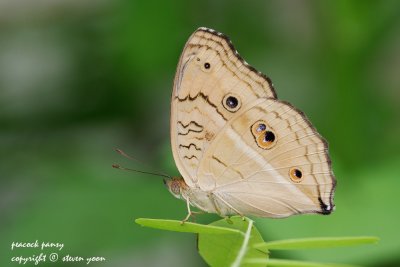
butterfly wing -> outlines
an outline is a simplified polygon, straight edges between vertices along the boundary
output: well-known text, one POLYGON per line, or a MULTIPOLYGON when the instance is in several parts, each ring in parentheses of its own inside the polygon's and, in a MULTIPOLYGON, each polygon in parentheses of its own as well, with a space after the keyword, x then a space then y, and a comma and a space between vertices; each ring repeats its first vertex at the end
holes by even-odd
POLYGON ((327 144, 303 114, 288 103, 272 99, 263 98, 255 101, 251 108, 241 110, 221 131, 204 154, 197 174, 199 186, 202 190, 212 192, 219 203, 226 205, 237 213, 245 215, 254 215, 264 217, 283 217, 303 213, 318 213, 329 214, 333 209, 333 195, 336 182, 332 172, 328 151, 327 144))
POLYGON ((198 187, 198 181, 197 172, 204 153, 220 131, 235 114, 238 110, 250 107, 255 100, 261 97, 277 98, 276 97, 271 81, 265 76, 247 64, 239 55, 228 38, 222 34, 206 28, 199 28, 188 40, 181 55, 174 82, 171 107, 171 140, 173 153, 176 164, 186 183, 191 187, 198 187))
POLYGON ((224 205, 239 214, 269 217, 283 217, 299 213, 330 213, 333 208, 333 196, 335 181, 331 168, 326 143, 311 125, 304 115, 289 104, 276 100, 276 95, 269 79, 251 67, 240 57, 227 37, 212 30, 200 28, 189 39, 181 56, 175 78, 171 108, 171 141, 175 161, 187 185, 192 188, 199 188, 204 192, 212 192, 218 205, 224 205))

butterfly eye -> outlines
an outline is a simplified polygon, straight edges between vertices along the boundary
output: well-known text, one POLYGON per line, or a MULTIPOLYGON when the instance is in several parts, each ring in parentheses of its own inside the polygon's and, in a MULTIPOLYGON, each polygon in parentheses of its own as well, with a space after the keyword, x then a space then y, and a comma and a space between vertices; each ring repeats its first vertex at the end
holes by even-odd
POLYGON ((261 132, 265 130, 266 129, 266 125, 262 123, 258 124, 258 126, 256 130, 257 132, 261 132))
POLYGON ((226 95, 223 100, 222 103, 225 108, 226 109, 231 112, 233 112, 237 111, 240 107, 241 105, 239 100, 236 96, 230 95, 226 95))
POLYGON ((173 194, 179 195, 180 193, 180 189, 179 182, 174 181, 171 183, 171 187, 170 187, 173 194))
POLYGON ((266 131, 264 137, 264 142, 267 142, 271 143, 275 141, 275 135, 274 133, 270 131, 266 131))
POLYGON ((260 133, 257 133, 256 137, 256 141, 258 146, 263 149, 271 149, 276 143, 276 138, 275 133, 269 130, 264 131, 260 133))
POLYGON ((208 62, 202 63, 205 62, 199 59, 201 58, 197 58, 200 60, 197 60, 198 65, 200 66, 202 71, 206 73, 210 73, 212 71, 211 64, 208 62))
POLYGON ((260 120, 258 121, 257 121, 252 125, 250 130, 253 135, 254 139, 259 147, 263 149, 269 149, 275 146, 276 142, 276 135, 274 131, 265 121, 261 120, 260 120))
POLYGON ((233 109, 237 107, 238 103, 238 102, 237 98, 233 97, 234 96, 229 96, 226 100, 226 104, 229 108, 233 109))
POLYGON ((263 134, 263 133, 267 128, 267 123, 265 121, 261 120, 260 120, 256 122, 251 126, 251 131, 254 137, 256 138, 260 137, 258 136, 263 134))
POLYGON ((254 123, 251 127, 251 132, 258 146, 263 149, 270 149, 274 146, 275 146, 277 138, 275 133, 271 127, 264 121, 263 120, 259 120, 254 123))
POLYGON ((296 168, 291 168, 289 172, 289 175, 292 181, 297 183, 301 181, 303 176, 302 171, 300 169, 296 168))
POLYGON ((265 149, 269 149, 273 147, 275 143, 275 134, 271 131, 265 131, 258 136, 257 141, 258 145, 262 148, 265 149))

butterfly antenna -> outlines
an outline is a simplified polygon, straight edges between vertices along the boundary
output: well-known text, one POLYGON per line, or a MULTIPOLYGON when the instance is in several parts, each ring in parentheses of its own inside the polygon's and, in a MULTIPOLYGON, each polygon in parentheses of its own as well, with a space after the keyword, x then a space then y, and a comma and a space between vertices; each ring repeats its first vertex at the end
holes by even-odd
POLYGON ((134 158, 130 156, 120 149, 115 149, 116 152, 125 157, 129 159, 137 162, 141 164, 145 164, 144 163, 135 158, 134 158))
MULTIPOLYGON (((129 155, 122 150, 117 148, 118 149, 115 149, 116 152, 123 156, 144 166, 145 167, 153 169, 155 168, 153 168, 147 164, 146 164, 139 160, 129 155)), ((157 175, 160 175, 166 177, 171 177, 170 175, 166 174, 167 173, 160 171, 156 171, 157 175)), ((123 169, 128 170, 127 168, 123 168, 123 169)), ((149 173, 150 175, 150 172, 144 172, 145 173, 149 173)), ((137 171, 139 172, 143 172, 144 171, 137 171)), ((117 165, 119 166, 118 163, 117 165)), ((121 166, 120 169, 122 168, 121 166)))
POLYGON ((160 173, 154 172, 150 172, 139 170, 127 168, 123 167, 118 164, 113 164, 112 166, 113 168, 123 170, 136 172, 146 174, 157 176, 159 176, 169 178, 171 179, 172 177, 168 175, 160 173))

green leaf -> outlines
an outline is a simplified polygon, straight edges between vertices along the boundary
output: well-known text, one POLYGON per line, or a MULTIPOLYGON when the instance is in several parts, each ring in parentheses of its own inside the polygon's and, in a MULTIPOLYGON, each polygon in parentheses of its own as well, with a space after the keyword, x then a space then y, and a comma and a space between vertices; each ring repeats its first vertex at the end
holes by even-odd
POLYGON ((221 235, 203 234, 199 234, 198 239, 198 249, 200 254, 207 263, 211 266, 265 266, 265 263, 257 264, 245 264, 244 261, 249 258, 263 258, 267 259, 268 257, 267 249, 261 248, 254 248, 254 244, 264 242, 259 232, 253 224, 253 222, 249 219, 243 220, 239 217, 236 216, 231 218, 231 223, 224 219, 211 223, 214 226, 239 230, 240 234, 221 235))
POLYGON ((251 258, 253 259, 248 259, 243 263, 251 264, 253 267, 257 264, 261 264, 266 265, 269 267, 358 267, 354 265, 339 264, 327 263, 322 263, 303 261, 284 260, 278 259, 266 259, 262 258, 258 259, 257 258, 251 258))
POLYGON ((198 233, 198 249, 200 254, 210 266, 230 266, 234 267, 245 266, 249 266, 288 267, 349 267, 354 265, 334 264, 274 259, 269 259, 267 250, 290 249, 326 248, 376 243, 379 239, 376 237, 334 237, 314 238, 292 239, 278 241, 264 242, 259 232, 253 224, 253 221, 247 218, 244 221, 241 217, 235 216, 228 220, 224 219, 205 225, 188 222, 182 223, 176 220, 152 219, 148 219, 144 218, 136 219, 136 223, 143 226, 172 231, 198 233))
POLYGON ((238 229, 221 227, 217 226, 197 224, 198 223, 185 222, 183 225, 181 221, 173 220, 157 219, 139 218, 134 221, 138 224, 142 226, 171 231, 182 232, 198 233, 217 234, 242 234, 238 229))
POLYGON ((364 244, 373 244, 378 242, 380 238, 374 237, 370 237, 367 236, 363 237, 329 237, 311 238, 295 239, 291 239, 261 243, 254 246, 257 248, 262 248, 272 250, 278 250, 301 249, 324 248, 329 248, 347 246, 352 246, 364 244))

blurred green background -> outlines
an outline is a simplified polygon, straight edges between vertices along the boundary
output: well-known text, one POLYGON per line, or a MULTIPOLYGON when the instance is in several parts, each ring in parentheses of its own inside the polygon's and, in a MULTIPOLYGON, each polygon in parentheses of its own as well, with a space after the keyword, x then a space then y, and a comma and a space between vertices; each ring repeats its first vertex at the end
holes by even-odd
MULTIPOLYGON (((200 26, 213 28, 230 36, 242 56, 252 65, 269 76, 274 82, 279 98, 289 101, 305 112, 323 136, 329 141, 334 171, 338 180, 335 202, 338 209, 330 216, 301 216, 278 220, 257 219, 256 224, 266 240, 318 236, 375 235, 381 238, 380 245, 343 249, 275 253, 271 256, 317 261, 355 263, 370 266, 400 266, 399 201, 400 189, 400 123, 400 1, 280 1, 195 1, 61 0, 57 1, 1 0, 0 8, 0 266, 18 266, 10 261, 12 256, 39 254, 40 250, 30 249, 11 250, 11 242, 46 241, 65 243, 60 255, 106 257, 105 262, 88 266, 206 266, 197 252, 195 236, 142 228, 133 222, 138 217, 181 219, 186 215, 185 203, 173 198, 165 188, 160 178, 112 169, 110 164, 118 162, 127 167, 155 170, 160 169, 177 176, 169 141, 169 109, 173 78, 180 53, 189 35, 200 26), (152 166, 147 168, 126 159, 114 152, 113 148, 119 148, 152 166)), ((217 215, 202 215, 197 221, 205 223, 219 219, 217 215)), ((83 264, 60 263, 56 265, 47 263, 39 266, 87 266, 83 264)))

